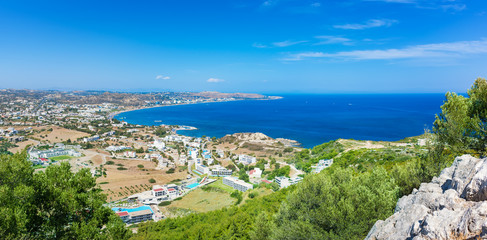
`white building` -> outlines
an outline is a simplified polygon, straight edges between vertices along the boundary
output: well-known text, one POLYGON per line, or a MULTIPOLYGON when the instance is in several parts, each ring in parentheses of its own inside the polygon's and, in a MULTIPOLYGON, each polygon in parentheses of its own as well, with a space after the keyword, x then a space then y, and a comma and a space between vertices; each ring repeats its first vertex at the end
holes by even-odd
POLYGON ((163 139, 164 141, 171 142, 180 142, 182 141, 182 137, 178 135, 167 135, 169 136, 165 136, 163 139))
POLYGON ((83 138, 83 141, 86 142, 96 141, 100 139, 101 138, 97 135, 94 135, 94 136, 86 138, 83 138))
POLYGON ((180 165, 184 165, 187 161, 187 156, 185 155, 181 155, 179 158, 179 163, 180 165))
POLYGON ((82 154, 73 149, 57 148, 53 149, 52 149, 40 151, 39 150, 29 151, 30 158, 33 159, 44 158, 48 158, 66 155, 75 157, 79 157, 83 155, 82 154))
POLYGON ((222 167, 223 166, 216 165, 211 168, 211 175, 214 176, 231 176, 232 174, 232 170, 222 167))
POLYGON ((121 218, 123 222, 131 224, 137 223, 150 220, 154 220, 153 219, 154 214, 151 208, 144 208, 140 207, 135 209, 130 211, 130 212, 124 209, 126 211, 119 211, 118 212, 116 208, 113 209, 117 215, 121 218))
POLYGON ((159 151, 163 151, 165 147, 165 142, 164 144, 163 140, 159 139, 156 139, 153 144, 153 147, 159 150, 159 151))
POLYGON ((298 177, 290 178, 283 176, 279 176, 281 177, 277 177, 273 180, 277 183, 278 183, 280 188, 285 188, 291 185, 292 185, 296 184, 302 180, 304 178, 298 177))
POLYGON ((330 167, 333 163, 333 159, 329 159, 325 160, 323 159, 318 161, 320 162, 318 163, 313 171, 314 173, 318 173, 320 172, 324 169, 330 167))
POLYGON ((189 150, 189 154, 190 158, 195 159, 198 157, 199 153, 198 149, 194 148, 193 148, 189 150))
POLYGON ((123 146, 110 146, 104 149, 107 151, 113 151, 111 152, 122 151, 127 149, 131 149, 131 147, 123 146))
POLYGON ((217 155, 221 158, 224 158, 225 154, 224 156, 224 151, 220 149, 217 149, 216 151, 217 155))
POLYGON ((280 188, 285 188, 291 185, 289 181, 289 178, 288 178, 284 176, 279 176, 281 177, 275 177, 274 181, 278 184, 280 188))
POLYGON ((242 154, 240 155, 239 156, 239 160, 238 158, 239 163, 241 163, 245 165, 247 165, 251 164, 256 163, 256 157, 254 157, 247 155, 242 154))
POLYGON ((126 151, 125 153, 124 151, 124 156, 128 158, 134 158, 136 157, 136 153, 133 151, 126 151))
POLYGON ((204 165, 196 164, 196 170, 202 174, 208 174, 210 173, 210 169, 206 166, 204 165))
POLYGON ((254 168, 254 169, 249 171, 249 177, 252 178, 261 178, 262 172, 263 171, 259 168, 254 168))
POLYGON ((253 185, 245 182, 236 178, 228 176, 229 177, 224 177, 222 181, 223 183, 224 184, 230 186, 235 189, 240 191, 244 192, 250 189, 253 189, 253 185))

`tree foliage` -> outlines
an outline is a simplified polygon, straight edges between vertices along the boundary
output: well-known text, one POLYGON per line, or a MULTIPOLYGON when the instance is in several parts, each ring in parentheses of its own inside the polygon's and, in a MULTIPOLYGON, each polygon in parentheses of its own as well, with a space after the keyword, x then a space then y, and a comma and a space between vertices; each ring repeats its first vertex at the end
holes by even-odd
POLYGON ((478 78, 468 92, 468 98, 450 92, 446 94, 446 100, 442 108, 442 113, 436 116, 433 130, 438 138, 438 142, 445 145, 452 151, 456 153, 465 153, 471 150, 483 156, 485 156, 487 143, 487 84, 486 79, 478 78))
POLYGON ((276 216, 276 227, 272 232, 271 239, 363 239, 371 227, 378 219, 382 219, 392 214, 398 195, 398 189, 393 180, 384 169, 378 168, 363 174, 357 174, 350 168, 345 169, 339 168, 330 173, 314 175, 306 178, 298 188, 287 197, 276 216))
POLYGON ((103 206, 106 196, 102 194, 100 189, 96 187, 96 183, 88 169, 83 169, 76 173, 71 172, 70 165, 66 163, 50 166, 43 172, 34 173, 30 163, 26 159, 26 152, 12 156, 0 155, 0 220, 0 235, 2 239, 127 239, 130 233, 124 226, 125 224, 109 209, 103 206))

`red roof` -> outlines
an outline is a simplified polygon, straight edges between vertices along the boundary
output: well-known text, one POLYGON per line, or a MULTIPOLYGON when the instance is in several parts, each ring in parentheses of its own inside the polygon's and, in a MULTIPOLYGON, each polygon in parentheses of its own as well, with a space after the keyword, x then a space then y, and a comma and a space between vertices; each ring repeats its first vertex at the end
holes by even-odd
POLYGON ((121 217, 126 216, 128 216, 128 212, 126 211, 124 212, 120 212, 116 213, 117 215, 121 217))
POLYGON ((175 189, 173 188, 169 188, 168 191, 175 191, 175 189))
POLYGON ((254 172, 255 173, 256 170, 254 169, 250 171, 249 173, 251 176, 254 172))
POLYGON ((264 180, 261 181, 269 184, 272 183, 271 181, 267 180, 264 179, 264 180))
POLYGON ((50 161, 48 159, 44 158, 40 158, 41 161, 50 161))
POLYGON ((163 191, 163 189, 161 188, 157 188, 159 189, 155 189, 152 191, 158 192, 159 191, 163 191))

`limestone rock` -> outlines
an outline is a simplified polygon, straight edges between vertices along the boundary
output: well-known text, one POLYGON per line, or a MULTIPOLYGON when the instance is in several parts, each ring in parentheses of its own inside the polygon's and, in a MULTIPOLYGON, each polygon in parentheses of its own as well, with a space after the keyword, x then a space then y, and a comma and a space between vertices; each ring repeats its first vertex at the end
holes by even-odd
POLYGON ((452 166, 443 170, 439 177, 435 178, 429 183, 422 183, 419 188, 414 190, 412 194, 402 197, 397 203, 394 214, 384 221, 377 221, 365 239, 411 239, 415 240, 432 239, 487 239, 487 159, 477 159, 467 154, 456 159, 452 166))

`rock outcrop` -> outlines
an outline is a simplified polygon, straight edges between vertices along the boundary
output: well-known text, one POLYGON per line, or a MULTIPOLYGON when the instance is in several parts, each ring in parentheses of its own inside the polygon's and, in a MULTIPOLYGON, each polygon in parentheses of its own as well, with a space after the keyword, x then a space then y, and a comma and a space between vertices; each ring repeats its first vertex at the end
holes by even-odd
POLYGON ((412 194, 403 197, 398 201, 394 214, 384 221, 377 221, 365 239, 411 239, 415 240, 426 239, 487 239, 487 158, 481 159, 475 158, 469 155, 465 155, 455 159, 451 167, 444 169, 439 177, 435 178, 429 183, 422 183, 418 190, 414 190, 412 194))

